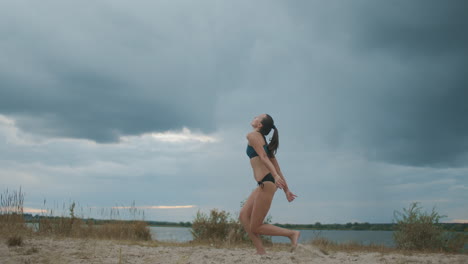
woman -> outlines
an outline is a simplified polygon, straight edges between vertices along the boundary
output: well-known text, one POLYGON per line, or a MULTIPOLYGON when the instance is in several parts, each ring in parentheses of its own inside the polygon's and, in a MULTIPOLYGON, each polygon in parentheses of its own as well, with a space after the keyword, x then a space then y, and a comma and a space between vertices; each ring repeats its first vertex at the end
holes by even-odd
POLYGON ((297 196, 290 191, 275 156, 278 146, 279 141, 278 136, 278 131, 274 124, 272 117, 267 114, 263 114, 254 118, 251 124, 253 131, 247 135, 248 144, 247 151, 254 174, 254 177, 258 184, 258 187, 251 194, 241 210, 239 218, 245 230, 248 234, 257 250, 257 254, 266 254, 265 250, 261 241, 260 235, 282 236, 290 238, 294 250, 297 245, 300 234, 300 231, 289 230, 272 225, 263 223, 266 216, 270 208, 273 197, 278 187, 283 190, 288 201, 292 202, 297 196), (268 145, 265 136, 269 134, 272 129, 274 130, 273 137, 268 145))

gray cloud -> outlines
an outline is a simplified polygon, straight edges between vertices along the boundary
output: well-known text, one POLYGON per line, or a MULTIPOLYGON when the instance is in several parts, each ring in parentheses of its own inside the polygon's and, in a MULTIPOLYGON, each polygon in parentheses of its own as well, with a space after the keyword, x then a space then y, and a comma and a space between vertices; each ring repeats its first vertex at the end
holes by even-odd
POLYGON ((356 22, 358 41, 365 51, 374 49, 384 50, 402 58, 426 57, 435 58, 452 54, 456 55, 467 54, 466 47, 468 39, 465 33, 468 23, 466 16, 468 5, 466 1, 455 0, 447 2, 435 1, 403 1, 383 2, 367 1, 361 2, 359 10, 354 14, 358 17, 356 22))
POLYGON ((286 71, 292 86, 287 92, 279 92, 274 101, 291 103, 287 106, 296 111, 290 111, 281 117, 292 119, 291 123, 295 128, 292 133, 308 139, 310 148, 323 139, 332 148, 343 148, 360 153, 373 160, 416 166, 466 166, 468 141, 468 122, 464 121, 468 113, 468 107, 465 102, 468 97, 467 83, 468 37, 462 33, 468 31, 467 4, 463 1, 442 2, 438 1, 398 1, 386 2, 362 1, 342 4, 309 1, 291 3, 286 6, 294 23, 295 37, 287 43, 295 47, 300 43, 308 43, 292 51, 287 58, 302 58, 286 71))
POLYGON ((353 151, 373 160, 417 166, 466 166, 468 125, 463 119, 468 113, 466 104, 467 68, 467 20, 464 16, 467 4, 463 1, 442 2, 438 1, 357 1, 342 3, 317 1, 216 3, 208 1, 191 4, 145 3, 145 8, 120 2, 97 2, 92 9, 77 3, 73 5, 47 1, 26 14, 20 4, 3 4, 0 31, 3 37, 0 43, 3 53, 8 59, 0 62, 0 112, 15 118, 22 129, 45 135, 84 138, 105 142, 117 141, 119 136, 179 128, 185 126, 209 132, 221 127, 229 127, 238 131, 240 127, 248 127, 249 119, 260 112, 268 112, 275 116, 287 147, 300 151, 318 147, 353 151))
POLYGON ((192 21, 183 22, 186 10, 178 11, 177 6, 167 10, 159 10, 158 19, 151 19, 154 14, 140 14, 122 4, 109 5, 102 2, 94 3, 90 10, 85 5, 69 4, 48 1, 26 14, 20 4, 3 3, 1 34, 2 57, 7 57, 1 64, 0 112, 17 117, 21 128, 53 136, 88 138, 101 142, 116 141, 119 135, 134 134, 157 130, 166 130, 186 126, 212 132, 214 126, 212 118, 215 89, 211 79, 214 63, 214 54, 211 54, 210 40, 203 38, 203 21, 197 24, 197 16, 203 16, 201 11, 192 21), (7 11, 10 15, 3 16, 7 11))
POLYGON ((381 57, 374 66, 382 69, 377 83, 371 82, 378 92, 370 95, 371 104, 367 104, 370 114, 364 114, 368 119, 358 125, 368 129, 363 134, 365 146, 375 158, 391 162, 422 166, 466 166, 468 142, 468 123, 464 120, 468 113, 468 107, 465 102, 468 98, 468 71, 468 37, 465 33, 468 29, 468 20, 465 15, 468 8, 468 4, 464 1, 441 2, 437 1, 397 1, 367 5, 358 12, 356 36, 353 41, 355 49, 359 50, 361 57, 381 57), (388 67, 386 61, 393 61, 393 69, 388 67))

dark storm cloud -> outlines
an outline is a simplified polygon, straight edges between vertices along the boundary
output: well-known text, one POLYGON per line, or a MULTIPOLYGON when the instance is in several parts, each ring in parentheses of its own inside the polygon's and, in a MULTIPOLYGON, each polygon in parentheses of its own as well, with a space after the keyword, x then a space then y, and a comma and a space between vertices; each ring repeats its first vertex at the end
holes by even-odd
POLYGON ((308 139, 302 148, 309 150, 308 142, 327 142, 329 147, 346 148, 379 161, 420 166, 462 166, 466 164, 468 144, 467 99, 467 36, 466 1, 239 1, 153 2, 140 6, 117 1, 97 1, 93 9, 76 2, 71 6, 60 1, 45 1, 37 6, 24 6, 3 2, 0 10, 0 55, 6 59, 0 61, 0 113, 13 116, 21 128, 48 135, 87 138, 102 142, 115 141, 121 134, 134 134, 187 127, 211 131, 222 122, 235 126, 261 112, 273 113, 283 130, 301 123, 301 129, 284 130, 295 138, 308 139))
POLYGON ((355 13, 363 20, 358 20, 356 25, 359 38, 357 40, 365 50, 385 50, 398 56, 411 58, 416 56, 429 57, 438 57, 446 55, 467 55, 467 48, 468 38, 466 31, 468 24, 466 16, 468 9, 468 2, 460 0, 452 1, 385 1, 381 2, 371 1, 364 1, 365 5, 359 5, 360 9, 355 13))
POLYGON ((157 6, 152 6, 156 14, 141 14, 123 5, 109 5, 99 2, 90 7, 77 4, 46 1, 37 6, 33 3, 26 4, 2 2, 1 6, 0 43, 2 60, 0 64, 0 113, 15 117, 20 128, 51 136, 87 138, 101 142, 115 141, 121 135, 182 128, 184 126, 211 132, 214 128, 213 120, 215 87, 210 76, 214 65, 213 56, 210 52, 209 38, 204 38, 203 22, 192 21, 181 11, 174 7, 164 10, 158 10, 157 6), (158 19, 151 20, 151 15, 157 15, 158 19), (197 39, 189 34, 198 34, 197 39))
MULTIPOLYGON (((357 12, 361 19, 356 19, 357 34, 354 40, 355 46, 363 56, 373 56, 378 53, 384 59, 397 61, 404 74, 393 74, 389 73, 380 85, 385 92, 374 95, 375 103, 370 106, 374 109, 380 109, 371 115, 372 127, 360 124, 369 129, 368 140, 364 141, 370 144, 368 150, 378 159, 413 165, 426 165, 445 166, 466 164, 468 144, 468 123, 465 118, 468 114, 468 35, 468 19, 466 15, 468 11, 468 3, 464 1, 389 1, 377 4, 374 2, 357 12)), ((382 67, 383 72, 388 70, 382 67)))
MULTIPOLYGON (((319 87, 310 96, 312 105, 322 105, 315 112, 320 110, 324 117, 312 129, 319 130, 332 147, 347 145, 353 151, 357 151, 374 160, 418 166, 465 166, 468 159, 468 123, 465 118, 468 114, 468 53, 468 5, 466 1, 356 1, 324 3, 320 1, 291 2, 287 9, 295 20, 296 25, 301 25, 302 40, 317 48, 314 53, 308 51, 310 64, 309 83, 317 83, 319 87), (313 99, 318 93, 320 99, 313 99)), ((315 121, 322 117, 310 113, 315 121)))

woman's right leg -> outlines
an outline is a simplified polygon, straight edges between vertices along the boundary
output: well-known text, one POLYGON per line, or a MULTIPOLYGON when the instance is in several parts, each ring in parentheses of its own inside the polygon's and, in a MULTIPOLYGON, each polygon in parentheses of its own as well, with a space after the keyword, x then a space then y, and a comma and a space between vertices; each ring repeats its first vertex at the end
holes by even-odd
POLYGON ((300 235, 300 231, 291 230, 279 227, 269 224, 264 224, 263 222, 270 208, 272 200, 276 191, 276 187, 274 184, 266 183, 263 189, 257 189, 258 193, 255 198, 251 215, 251 221, 250 225, 251 231, 255 234, 267 235, 274 236, 281 236, 288 237, 291 241, 292 246, 296 247, 300 235))
POLYGON ((258 234, 254 234, 251 229, 251 217, 255 198, 258 192, 258 188, 257 187, 251 194, 245 203, 241 210, 239 215, 239 219, 243 225, 244 229, 248 234, 253 243, 256 248, 257 252, 257 254, 264 254, 266 253, 263 247, 263 245, 260 237, 258 234))

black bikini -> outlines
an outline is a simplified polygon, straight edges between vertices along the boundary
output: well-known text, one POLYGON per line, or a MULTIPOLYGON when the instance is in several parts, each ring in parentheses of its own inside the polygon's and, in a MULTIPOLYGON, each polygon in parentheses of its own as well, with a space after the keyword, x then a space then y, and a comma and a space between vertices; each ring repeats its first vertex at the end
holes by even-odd
MULTIPOLYGON (((246 151, 246 152, 250 159, 251 159, 258 156, 257 152, 255 150, 252 146, 248 145, 246 151)), ((269 154, 268 144, 267 146, 266 143, 263 147, 266 153, 269 154)))
MULTIPOLYGON (((247 146, 246 152, 250 159, 251 159, 258 156, 258 154, 252 146, 248 145, 247 146)), ((271 154, 266 143, 266 140, 264 135, 263 137, 265 141, 265 145, 263 147, 265 151, 270 158, 271 154)))
POLYGON ((264 186, 264 182, 269 181, 273 183, 275 183, 275 180, 271 173, 268 173, 261 181, 257 182, 260 187, 261 185, 262 189, 264 186))
MULTIPOLYGON (((275 180, 271 173, 268 173, 268 174, 264 176, 264 178, 260 181, 257 182, 259 186, 264 187, 264 182, 269 181, 275 183, 275 180)), ((248 145, 246 151, 246 152, 250 159, 251 159, 258 156, 258 154, 252 146, 248 145)), ((267 144, 265 144, 263 147, 268 156, 270 156, 270 152, 267 144)), ((266 143, 266 140, 264 136, 265 142, 266 143)))

